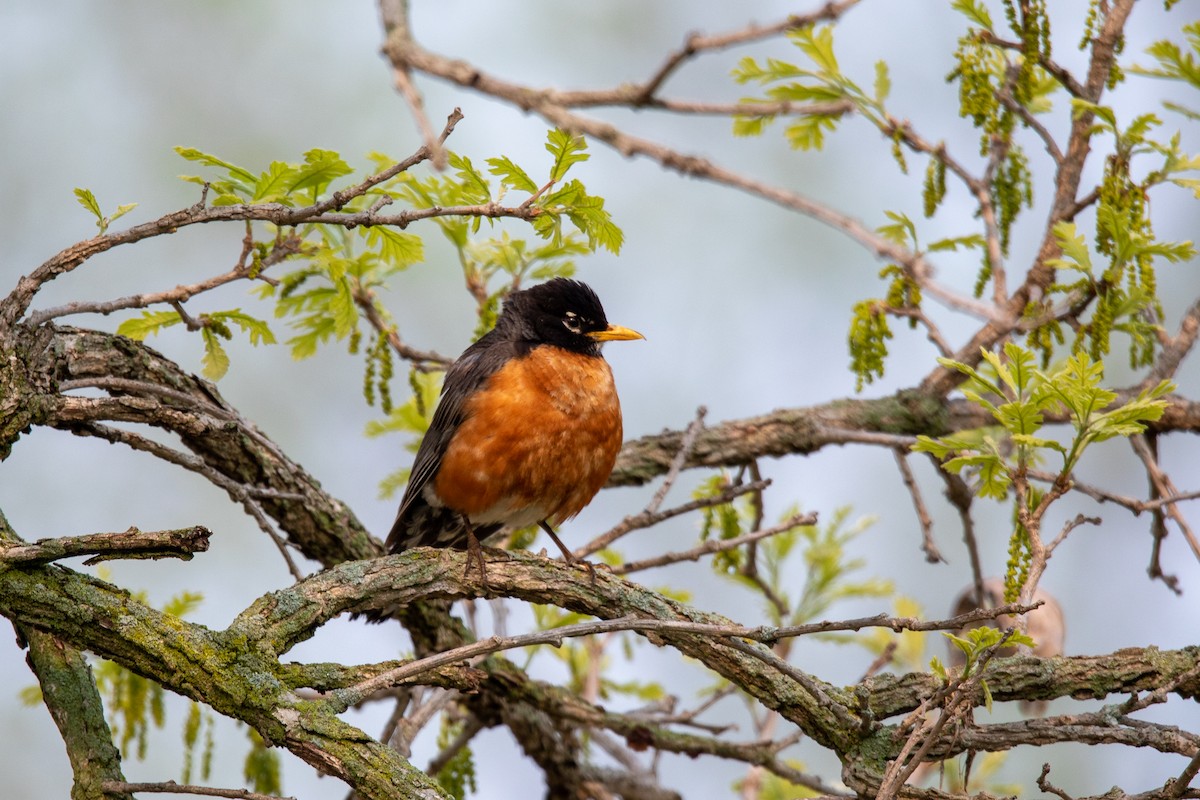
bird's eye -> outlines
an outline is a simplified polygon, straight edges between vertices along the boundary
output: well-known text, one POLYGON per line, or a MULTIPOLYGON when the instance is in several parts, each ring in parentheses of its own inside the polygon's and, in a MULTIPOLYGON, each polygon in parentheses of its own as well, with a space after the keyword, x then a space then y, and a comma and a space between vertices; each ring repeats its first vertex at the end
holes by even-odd
POLYGON ((581 333, 582 329, 582 319, 574 312, 569 311, 564 314, 563 322, 564 326, 573 333, 581 333))

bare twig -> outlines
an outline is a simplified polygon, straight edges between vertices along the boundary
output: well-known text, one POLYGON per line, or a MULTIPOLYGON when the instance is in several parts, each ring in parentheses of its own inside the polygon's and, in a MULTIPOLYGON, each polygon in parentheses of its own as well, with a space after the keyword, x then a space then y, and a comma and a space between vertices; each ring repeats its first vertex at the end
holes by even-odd
POLYGON ((707 410, 706 406, 699 406, 692 421, 685 430, 678 451, 672 461, 663 482, 654 494, 644 510, 648 514, 654 515, 661 506, 667 494, 674 484, 694 446, 697 437, 703 426, 707 410))
POLYGON ((930 453, 930 458, 945 485, 944 496, 955 507, 959 514, 963 532, 963 539, 968 551, 975 591, 976 605, 984 605, 984 578, 977 540, 975 535, 971 507, 973 495, 969 487, 963 478, 942 468, 939 460, 930 453))
POLYGON ((1037 781, 1038 788, 1044 792, 1055 795, 1062 800, 1074 800, 1074 798, 1061 789, 1054 785, 1047 779, 1050 772, 1050 764, 1044 763, 1037 781))
POLYGON ((280 262, 300 251, 297 237, 287 237, 274 247, 269 255, 259 261, 258 272, 254 273, 241 263, 225 273, 194 284, 177 286, 173 289, 154 293, 142 293, 107 301, 89 302, 74 302, 31 313, 26 320, 29 325, 36 326, 53 319, 75 314, 92 313, 107 315, 120 310, 148 307, 155 304, 166 303, 177 306, 197 295, 237 280, 265 279, 260 270, 280 262))
POLYGON ((1167 798, 1181 798, 1189 787, 1193 786, 1193 782, 1200 773, 1200 751, 1198 751, 1189 762, 1181 774, 1171 781, 1163 788, 1167 798))
MULTIPOLYGON (((446 154, 442 144, 444 137, 439 140, 434 133, 432 126, 425 112, 423 99, 412 80, 409 70, 403 67, 393 66, 393 82, 409 106, 426 147, 430 148, 432 164, 440 171, 446 167, 446 154)), ((408 0, 388 0, 379 3, 382 20, 387 37, 395 36, 403 39, 411 38, 408 0)))
POLYGON ((459 694, 456 690, 433 689, 429 697, 424 702, 416 703, 410 712, 400 720, 388 742, 403 754, 411 754, 411 745, 419 732, 438 714, 450 704, 459 698, 459 694))
POLYGON ((434 351, 423 351, 405 344, 401 338, 397 327, 385 318, 376 300, 375 291, 358 285, 352 293, 354 301, 363 313, 366 320, 377 332, 387 340, 389 345, 398 356, 421 367, 427 365, 433 365, 444 368, 449 366, 453 360, 434 351))
POLYGON ((1060 532, 1052 542, 1047 547, 1047 558, 1056 549, 1075 528, 1085 524, 1098 525, 1102 524, 1102 520, 1097 517, 1091 517, 1079 514, 1074 518, 1066 522, 1060 532))
POLYGON ((276 531, 254 497, 254 493, 247 487, 230 479, 205 463, 202 459, 178 451, 133 432, 93 422, 82 422, 68 426, 77 434, 95 436, 111 442, 124 444, 135 450, 149 453, 165 461, 176 464, 201 475, 224 490, 244 508, 275 544, 294 578, 300 581, 304 576, 291 555, 287 544, 276 531))
POLYGON ((904 482, 912 498, 914 506, 922 532, 922 549, 929 563, 945 563, 946 559, 942 555, 933 538, 932 521, 922 497, 911 469, 907 461, 907 451, 897 448, 892 451, 904 482))
MULTIPOLYGON (((1190 547, 1195 557, 1200 561, 1200 544, 1173 500, 1179 493, 1168 475, 1158 466, 1156 454, 1144 435, 1136 435, 1130 438, 1131 446, 1144 465, 1157 497, 1169 500, 1162 507, 1162 512, 1174 521, 1190 547)), ((1161 535, 1155 541, 1161 541, 1161 535)))
POLYGON ((188 794, 227 798, 234 798, 238 800, 295 800, 295 798, 263 794, 246 790, 217 788, 182 784, 171 780, 163 782, 146 782, 106 781, 101 785, 105 793, 128 793, 188 794))
POLYGON ((79 536, 40 540, 28 543, 8 544, 0 542, 0 565, 37 565, 81 555, 94 555, 84 563, 91 565, 105 560, 127 558, 140 559, 178 558, 189 561, 195 553, 207 551, 211 532, 202 526, 195 526, 190 528, 142 532, 134 526, 123 532, 86 534, 79 536))
POLYGON ((613 619, 598 619, 520 635, 491 637, 419 659, 379 673, 348 688, 328 702, 348 708, 381 690, 410 680, 417 675, 460 661, 476 659, 496 652, 535 645, 560 646, 563 639, 621 631, 688 633, 733 640, 750 640, 770 644, 781 639, 831 631, 858 630, 869 627, 885 627, 897 631, 956 630, 972 623, 1008 614, 1022 614, 1041 606, 1041 601, 1030 604, 1009 604, 990 609, 979 609, 944 620, 925 621, 910 617, 891 617, 884 614, 841 621, 828 621, 783 627, 722 625, 626 616, 613 619))
POLYGON ((745 534, 729 539, 710 539, 691 549, 680 552, 672 552, 640 561, 625 563, 613 568, 614 574, 623 575, 685 561, 696 561, 707 555, 726 551, 803 526, 815 524, 817 514, 811 513, 806 515, 795 515, 778 525, 745 534))
POLYGON ((697 510, 727 503, 738 497, 767 488, 771 482, 767 479, 762 481, 742 484, 733 484, 712 497, 699 498, 662 511, 651 512, 643 511, 624 519, 610 530, 597 537, 575 553, 577 557, 582 558, 606 547, 614 541, 632 531, 651 527, 667 519, 697 510))

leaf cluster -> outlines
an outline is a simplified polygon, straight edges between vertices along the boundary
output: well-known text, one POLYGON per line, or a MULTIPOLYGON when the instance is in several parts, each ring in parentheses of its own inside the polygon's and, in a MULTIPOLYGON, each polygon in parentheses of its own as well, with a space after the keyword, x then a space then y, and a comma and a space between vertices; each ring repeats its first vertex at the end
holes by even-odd
MULTIPOLYGON (((764 87, 764 95, 744 97, 742 103, 849 103, 854 110, 885 130, 892 129, 884 104, 890 92, 891 82, 887 64, 882 61, 876 62, 874 78, 870 89, 865 89, 842 71, 835 53, 832 26, 803 26, 788 33, 789 40, 806 58, 812 68, 803 67, 774 57, 761 62, 751 57, 744 57, 732 71, 733 78, 740 84, 754 83, 764 87)), ((821 150, 826 134, 835 130, 845 112, 835 109, 807 112, 791 117, 784 129, 784 136, 792 147, 803 150, 821 150)), ((733 133, 738 136, 761 135, 778 114, 765 113, 760 115, 741 115, 734 118, 733 133)), ((898 145, 893 152, 902 169, 907 169, 898 145)))
POLYGON ((956 474, 969 470, 977 477, 979 495, 1004 500, 1014 479, 1051 452, 1061 458, 1060 473, 1068 477, 1089 445, 1116 437, 1128 437, 1144 431, 1146 423, 1160 418, 1167 404, 1162 398, 1175 388, 1166 380, 1113 409, 1117 394, 1101 386, 1104 365, 1080 351, 1052 372, 1038 370, 1033 352, 1011 342, 1005 345, 1003 355, 984 350, 981 354, 986 367, 976 368, 945 358, 939 362, 968 376, 961 390, 967 399, 988 411, 997 424, 997 428, 938 437, 919 436, 913 451, 931 453, 942 461, 943 468, 956 474), (1047 411, 1065 413, 1074 432, 1068 444, 1041 435, 1047 411))
MULTIPOLYGON (((1200 89, 1200 21, 1194 21, 1183 26, 1182 31, 1187 42, 1183 47, 1169 39, 1159 40, 1145 50, 1157 63, 1156 67, 1141 67, 1136 65, 1130 68, 1129 72, 1145 76, 1181 81, 1196 89, 1200 89)), ((1165 107, 1194 121, 1200 119, 1200 111, 1169 101, 1163 101, 1165 107)))
POLYGON ((111 223, 135 208, 137 203, 120 204, 113 213, 108 215, 104 215, 92 191, 85 188, 75 188, 74 193, 80 205, 93 215, 100 235, 105 234, 111 223))
MULTIPOLYGON (((424 239, 400 226, 370 223, 380 209, 400 200, 413 210, 438 212, 431 216, 457 251, 467 286, 479 303, 479 335, 491 328, 503 296, 524 281, 574 274, 576 258, 601 247, 617 253, 624 237, 605 209, 603 199, 589 194, 581 182, 568 176, 572 168, 588 158, 584 139, 551 129, 545 146, 550 155, 546 178, 540 186, 525 169, 503 155, 488 159, 486 174, 461 154, 449 153, 450 173, 421 176, 410 170, 397 170, 393 158, 371 153, 374 171, 361 185, 346 183, 355 171, 333 150, 312 149, 298 162, 273 161, 265 170, 255 171, 194 148, 177 147, 178 155, 215 173, 208 177, 185 175, 184 180, 202 185, 212 204, 306 208, 318 204, 367 223, 316 222, 281 228, 265 223, 248 224, 244 272, 251 280, 260 280, 257 296, 274 303, 274 316, 288 324, 294 333, 285 341, 295 359, 307 358, 332 341, 345 341, 351 353, 361 353, 365 361, 363 393, 369 404, 379 403, 388 418, 394 412, 391 385, 395 372, 393 340, 397 327, 379 297, 404 270, 425 260, 424 239), (500 202, 513 192, 529 195, 520 205, 535 235, 533 243, 503 230, 482 239, 477 236, 485 219, 491 227, 500 202), (283 261, 292 267, 267 281, 262 271, 283 261), (461 213, 445 214, 445 209, 461 209, 461 213)), ((254 346, 277 341, 268 322, 235 309, 189 315, 177 304, 173 310, 147 310, 119 325, 118 333, 140 339, 181 323, 202 335, 204 376, 217 381, 230 367, 225 345, 239 329, 254 346)), ((81 203, 94 212, 102 229, 132 206, 104 218, 90 192, 77 191, 81 203)), ((390 428, 417 432, 408 402, 390 428)), ((419 378, 409 377, 417 395, 419 378)))
MULTIPOLYGON (((984 669, 990 658, 1002 644, 1006 647, 1023 646, 1032 648, 1036 643, 1027 635, 1018 630, 1003 631, 989 626, 981 626, 964 632, 960 635, 944 632, 944 636, 961 651, 965 660, 962 670, 962 677, 967 678, 978 676, 984 669)), ((945 682, 951 677, 945 666, 936 657, 931 660, 932 671, 945 682)), ((985 706, 988 711, 992 711, 992 695, 986 679, 980 679, 980 687, 983 693, 985 706)))

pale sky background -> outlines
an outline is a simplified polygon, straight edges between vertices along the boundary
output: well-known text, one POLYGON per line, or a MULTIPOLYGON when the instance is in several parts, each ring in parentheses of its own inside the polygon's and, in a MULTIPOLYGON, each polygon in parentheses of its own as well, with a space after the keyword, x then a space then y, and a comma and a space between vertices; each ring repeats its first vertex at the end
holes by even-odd
MULTIPOLYGON (((379 51, 382 34, 373 2, 150 3, 125 2, 0 5, 0 292, 59 250, 93 233, 92 221, 76 204, 73 187, 90 187, 106 210, 130 201, 141 205, 117 226, 142 222, 195 202, 198 193, 174 176, 197 171, 173 153, 174 145, 191 145, 257 170, 315 147, 338 150, 359 169, 373 149, 403 158, 420 144, 379 51)), ((645 332, 648 341, 607 348, 623 399, 628 438, 685 426, 701 403, 715 422, 850 396, 854 389, 844 340, 853 302, 882 292, 876 260, 841 234, 760 200, 675 175, 646 160, 629 161, 594 143, 592 160, 576 169, 591 193, 602 195, 627 238, 620 258, 603 253, 581 259, 579 276, 597 288, 611 320, 645 332)), ((184 588, 206 593, 194 620, 220 628, 260 594, 291 582, 272 545, 226 496, 193 476, 102 443, 38 428, 0 466, 0 507, 25 539, 111 530, 207 525, 215 532, 211 551, 190 562, 112 563, 111 579, 160 603, 184 588)), ((663 2, 507 3, 414 0, 415 34, 433 51, 467 59, 501 78, 566 88, 599 88, 647 78, 690 31, 716 33, 810 9, 816 5, 663 2)), ((365 439, 362 427, 379 413, 361 401, 361 364, 335 345, 313 360, 294 363, 283 349, 236 347, 221 392, 381 535, 394 514, 395 500, 378 498, 378 481, 410 458, 397 438, 365 439)), ((1062 508, 1052 525, 1083 511, 1104 517, 1104 527, 1079 529, 1055 557, 1043 582, 1066 607, 1069 654, 1104 653, 1126 646, 1197 644, 1200 569, 1177 533, 1165 544, 1164 565, 1183 581, 1182 599, 1145 577, 1150 549, 1147 520, 1085 503, 1062 508)), ((927 462, 914 460, 948 565, 925 564, 916 518, 889 451, 846 447, 761 465, 777 483, 767 496, 772 517, 796 502, 828 519, 843 505, 879 521, 853 545, 867 576, 885 576, 937 618, 970 574, 956 518, 927 462)), ((823 154, 794 153, 774 128, 763 139, 733 140, 728 121, 609 111, 607 118, 634 132, 824 201, 872 226, 885 223, 884 208, 919 216, 924 159, 910 158, 911 177, 900 176, 874 129, 851 118, 823 154)), ((868 0, 837 28, 838 53, 847 70, 869 86, 875 59, 892 66, 894 112, 974 165, 975 133, 955 115, 955 89, 942 81, 964 22, 941 3, 868 0)), ((240 251, 240 228, 208 226, 110 252, 43 290, 35 307, 163 289, 228 270, 240 251)), ((21 706, 16 694, 33 681, 20 650, 0 645, 0 769, 6 798, 66 797, 71 776, 60 739, 44 709, 21 706)), ((475 318, 456 265, 433 225, 425 225, 428 260, 401 276, 387 300, 409 344, 454 354, 468 344, 475 318)), ((1000 777, 1031 787, 1043 760, 1053 760, 1052 781, 1074 795, 1157 786, 1183 768, 1182 759, 1159 754, 1074 746, 1014 753, 1000 777)), ((544 122, 483 97, 421 79, 435 125, 458 104, 465 114, 449 145, 477 162, 504 153, 536 175, 546 164, 544 122)), ((537 774, 502 731, 489 731, 476 740, 481 799, 538 796, 537 774)), ((715 101, 741 97, 728 72, 742 55, 800 57, 782 42, 712 54, 682 70, 664 89, 670 97, 715 101)), ((398 632, 336 623, 290 654, 297 659, 361 662, 395 657, 404 644, 398 632)), ((757 601, 700 567, 680 566, 645 575, 643 582, 689 589, 699 605, 753 625, 763 620, 757 601)), ((686 702, 709 679, 677 654, 641 645, 635 664, 615 660, 615 678, 656 675, 686 702)), ((718 760, 664 756, 663 782, 690 797, 719 796, 742 771, 718 760)), ((827 681, 852 682, 872 659, 865 651, 804 640, 796 644, 794 661, 827 681)), ((898 326, 887 377, 864 393, 876 397, 917 382, 932 365, 932 346, 898 326)), ((125 760, 129 780, 176 780, 183 703, 174 703, 147 761, 125 760)), ((562 535, 580 542, 643 506, 652 489, 607 491, 562 535)), ((1123 445, 1103 447, 1082 472, 1089 481, 1144 497, 1145 478, 1123 445)), ((1131 24, 1126 63, 1189 19, 1185 4, 1166 16, 1158 3, 1141 3, 1131 24)), ((1153 196, 1161 238, 1196 239, 1195 202, 1179 189, 1153 196)), ((687 516, 623 544, 629 558, 689 546, 699 520, 687 516)), ((346 789, 285 753, 285 795, 341 799, 346 789)), ((1193 262, 1159 270, 1171 328, 1200 286, 1193 262)), ((240 786, 244 734, 222 720, 213 786, 240 786)), ((1169 85, 1135 77, 1115 101, 1122 120, 1157 109, 1169 85)), ((997 508, 977 521, 988 572, 1004 569, 1007 510, 997 508)), ((1161 443, 1165 461, 1182 491, 1196 489, 1194 441, 1175 436, 1161 443)), ((965 194, 953 187, 945 211, 922 228, 925 240, 967 232, 970 214, 965 194)), ((1012 263, 1028 258, 1045 212, 1045 185, 1016 235, 1012 263)), ((199 338, 170 332, 149 343, 199 372, 199 338)), ((194 300, 195 310, 256 309, 243 285, 194 300)), ((975 273, 969 259, 937 256, 941 277, 955 287, 970 287, 975 273)), ((835 780, 830 757, 805 743, 788 753, 835 780)), ((382 704, 350 718, 376 736, 388 712, 382 704)), ((1083 3, 1055 4, 1056 25, 1075 31, 1083 3)), ((835 605, 832 619, 891 610, 873 602, 835 605)), ((933 305, 956 344, 974 328, 933 305)), ((1144 713, 1196 728, 1194 707, 1144 713)), ((1082 63, 1070 32, 1054 56, 1071 67, 1082 63)), ((1197 364, 1189 359, 1178 377, 1185 391, 1198 394, 1197 364)), ((418 740, 413 761, 422 767, 437 748, 429 735, 418 740)), ((736 702, 725 702, 710 720, 744 722, 736 702)), ((512 602, 510 631, 529 629, 527 610, 512 602)), ((667 502, 685 501, 698 473, 680 482, 667 502)), ((124 316, 69 321, 112 330, 124 316)), ((536 674, 559 677, 552 659, 540 656, 536 674)), ((1099 706, 1060 701, 1051 711, 1067 712, 1099 706)), ((1046 161, 1032 144, 1036 175, 1046 175, 1046 161)), ((1118 354, 1110 381, 1125 384, 1118 354)))

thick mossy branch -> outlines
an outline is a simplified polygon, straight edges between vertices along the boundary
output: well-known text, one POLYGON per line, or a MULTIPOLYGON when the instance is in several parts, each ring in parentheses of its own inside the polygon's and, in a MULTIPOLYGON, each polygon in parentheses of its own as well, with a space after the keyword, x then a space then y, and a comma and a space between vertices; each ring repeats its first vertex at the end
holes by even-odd
POLYGON ((72 647, 89 650, 182 695, 204 703, 223 715, 248 723, 273 744, 285 747, 321 771, 344 778, 365 798, 444 798, 442 792, 426 775, 403 759, 397 752, 338 719, 325 703, 306 701, 296 696, 281 678, 282 668, 270 654, 262 652, 253 640, 193 624, 155 610, 108 583, 58 566, 10 569, 0 574, 0 612, 20 625, 49 632, 72 647))
MULTIPOLYGON (((419 602, 482 595, 477 578, 463 577, 463 552, 415 550, 397 556, 347 563, 260 598, 225 631, 214 631, 156 611, 102 581, 55 566, 10 570, 0 575, 0 610, 19 623, 50 631, 77 647, 88 649, 232 717, 246 721, 273 741, 364 789, 365 772, 388 758, 389 775, 409 775, 413 768, 389 750, 335 717, 356 697, 349 669, 326 674, 318 667, 280 666, 278 656, 338 614, 390 606, 411 607, 419 602), (298 678, 311 677, 333 690, 324 699, 302 700, 293 693, 298 678)), ((673 647, 742 687, 758 701, 778 711, 817 742, 844 754, 879 745, 875 722, 909 711, 938 689, 932 675, 883 676, 843 690, 794 669, 790 675, 713 635, 659 631, 646 635, 654 643, 673 647), (865 719, 867 724, 847 727, 845 718, 865 719)), ((1131 692, 1169 684, 1195 668, 1200 649, 1161 652, 1152 648, 1101 656, 1045 660, 1024 656, 996 662, 988 679, 994 699, 1084 697, 1131 692)), ((731 626, 727 619, 684 606, 622 579, 601 573, 595 584, 579 579, 578 570, 536 555, 515 552, 498 559, 493 551, 488 570, 489 592, 535 603, 548 603, 602 618, 629 616, 731 626)), ((466 680, 481 690, 512 668, 504 659, 492 657, 478 665, 474 677, 450 671, 430 682, 450 684, 466 680)), ((524 703, 495 706, 495 715, 506 723, 519 707, 527 714, 542 715, 533 695, 524 703)), ((1181 697, 1196 697, 1200 683, 1194 676, 1173 689, 1181 697)), ((383 665, 374 665, 357 676, 360 683, 378 674, 383 665)))
POLYGON ((101 785, 107 781, 124 781, 120 755, 105 717, 103 704, 90 667, 80 651, 52 635, 28 626, 17 625, 17 630, 28 646, 28 664, 39 680, 42 697, 62 737, 73 772, 72 800, 134 800, 129 793, 105 793, 101 785))

